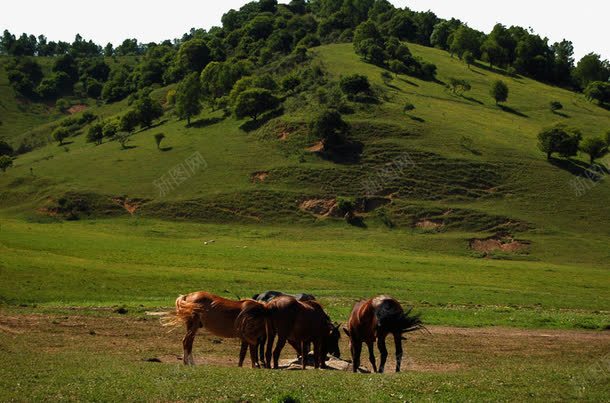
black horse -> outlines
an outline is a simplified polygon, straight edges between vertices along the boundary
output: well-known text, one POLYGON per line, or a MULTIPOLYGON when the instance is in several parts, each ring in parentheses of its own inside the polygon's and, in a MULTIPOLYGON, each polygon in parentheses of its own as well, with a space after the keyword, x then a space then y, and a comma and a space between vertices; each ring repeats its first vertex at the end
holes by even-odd
POLYGON ((298 301, 307 301, 316 300, 315 296, 308 294, 304 293, 296 294, 287 294, 282 292, 276 291, 266 291, 260 294, 256 294, 251 298, 260 302, 269 302, 275 298, 286 295, 294 297, 298 301))

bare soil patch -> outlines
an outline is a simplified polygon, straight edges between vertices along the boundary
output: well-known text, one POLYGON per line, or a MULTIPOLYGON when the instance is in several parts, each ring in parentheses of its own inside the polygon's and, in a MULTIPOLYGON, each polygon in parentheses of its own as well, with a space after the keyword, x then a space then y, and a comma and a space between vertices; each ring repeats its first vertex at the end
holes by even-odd
POLYGON ((426 219, 419 221, 415 223, 415 227, 420 229, 427 230, 436 230, 442 228, 444 224, 430 220, 426 219))
POLYGON ((529 250, 531 242, 524 240, 518 240, 509 235, 497 235, 483 239, 472 239, 470 242, 470 248, 475 251, 488 255, 494 252, 499 252, 519 254, 527 253, 529 250))
POLYGON ((83 111, 87 109, 88 107, 87 105, 83 104, 78 104, 71 106, 67 111, 70 115, 75 114, 83 111))
POLYGON ((335 216, 339 216, 339 211, 336 199, 310 199, 302 201, 299 207, 300 209, 304 211, 315 215, 320 217, 335 216))
POLYGON ((258 171, 251 174, 251 178, 252 182, 263 182, 268 178, 269 174, 269 172, 267 171, 258 171))
MULTIPOLYGON (((610 352, 610 332, 566 330, 532 330, 501 328, 465 328, 429 326, 430 334, 422 332, 406 335, 403 369, 407 371, 426 372, 448 372, 463 371, 475 368, 493 368, 501 360, 545 363, 551 360, 560 360, 567 355, 587 362, 610 352)), ((0 344, 7 346, 9 352, 16 348, 15 342, 26 343, 32 354, 51 354, 74 351, 85 351, 89 354, 107 354, 133 361, 147 362, 151 365, 181 365, 183 328, 169 330, 160 325, 159 317, 122 315, 105 312, 97 312, 93 315, 85 315, 77 311, 70 315, 0 313, 0 344)), ((198 333, 195 341, 194 354, 196 365, 237 366, 239 343, 237 339, 220 339, 204 330, 198 333)), ((349 348, 346 338, 342 337, 341 342, 342 360, 332 360, 337 370, 351 371, 349 348)), ((282 354, 283 363, 296 369, 294 365, 296 354, 290 346, 285 347, 282 354)), ((387 338, 389 352, 387 372, 393 371, 395 364, 392 338, 387 338)), ((362 365, 367 370, 371 369, 367 354, 363 354, 362 365)), ((248 357, 244 365, 250 366, 248 357)), ((376 350, 375 354, 378 360, 380 355, 376 350)))
POLYGON ((320 152, 324 151, 324 146, 322 142, 321 141, 305 149, 308 151, 311 152, 320 152))
POLYGON ((116 197, 111 199, 113 202, 123 208, 131 215, 135 214, 145 201, 141 199, 130 199, 126 197, 116 197))

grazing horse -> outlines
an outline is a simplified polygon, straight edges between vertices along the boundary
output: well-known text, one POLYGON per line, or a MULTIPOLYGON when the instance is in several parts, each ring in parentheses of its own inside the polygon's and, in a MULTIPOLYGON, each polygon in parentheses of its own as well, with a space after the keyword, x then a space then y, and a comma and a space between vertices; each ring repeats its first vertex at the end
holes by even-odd
MULTIPOLYGON (((315 296, 306 293, 292 294, 288 294, 278 291, 274 291, 270 290, 259 294, 255 294, 252 299, 257 301, 266 303, 280 296, 290 296, 294 297, 297 301, 309 301, 316 300, 315 296)), ((265 363, 264 352, 266 337, 263 337, 259 344, 259 356, 261 362, 265 363)), ((302 350, 301 346, 295 343, 289 342, 297 353, 297 358, 302 357, 302 350)), ((308 348, 309 351, 309 345, 308 348)))
POLYGON ((402 345, 403 333, 415 331, 424 328, 419 315, 409 316, 410 309, 406 314, 397 299, 386 296, 379 296, 368 300, 358 302, 353 308, 347 326, 344 330, 350 339, 350 346, 353 364, 353 372, 357 372, 360 365, 360 359, 362 347, 362 343, 366 343, 369 353, 369 358, 375 372, 377 372, 373 346, 376 339, 381 358, 378 372, 383 373, 388 353, 385 342, 386 337, 391 333, 394 338, 396 354, 396 372, 400 372, 403 350, 402 345))
POLYGON ((309 348, 309 343, 313 343, 314 355, 314 365, 316 369, 320 367, 325 368, 325 355, 330 352, 340 355, 338 344, 340 333, 337 326, 332 325, 329 317, 324 311, 320 304, 315 301, 299 301, 290 296, 279 296, 266 304, 267 314, 266 324, 267 334, 266 367, 270 368, 273 343, 277 334, 278 340, 273 353, 273 368, 278 368, 279 357, 284 346, 287 341, 300 347, 302 358, 302 369, 306 368, 306 359, 309 348))
POLYGON ((198 330, 203 327, 218 337, 227 338, 242 338, 242 347, 240 353, 239 366, 242 366, 248 346, 250 346, 250 355, 253 367, 258 366, 258 358, 256 352, 257 343, 265 334, 265 324, 252 325, 238 333, 236 326, 236 319, 243 310, 264 310, 264 304, 253 300, 232 301, 206 292, 196 292, 187 295, 179 296, 176 300, 176 310, 173 318, 165 321, 164 325, 169 326, 184 323, 186 327, 186 334, 183 339, 183 364, 188 365, 194 365, 192 350, 194 339, 198 330))

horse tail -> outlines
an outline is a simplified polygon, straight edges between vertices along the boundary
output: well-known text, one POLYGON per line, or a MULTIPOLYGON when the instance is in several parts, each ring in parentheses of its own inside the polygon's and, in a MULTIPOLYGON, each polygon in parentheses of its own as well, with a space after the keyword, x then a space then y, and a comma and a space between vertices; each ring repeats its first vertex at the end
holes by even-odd
POLYGON ((252 345, 257 344, 260 339, 265 337, 266 333, 266 323, 269 312, 264 304, 260 303, 254 303, 242 309, 242 310, 235 320, 235 326, 238 337, 252 345))
POLYGON ((386 299, 380 303, 375 313, 377 320, 379 329, 385 332, 395 333, 397 332, 404 333, 416 331, 424 328, 423 324, 419 313, 411 315, 412 308, 405 313, 397 302, 390 299, 386 299))
POLYGON ((198 302, 188 301, 187 300, 188 295, 180 295, 175 302, 175 311, 170 313, 165 317, 161 321, 163 326, 174 327, 187 323, 193 319, 198 313, 199 306, 198 302))
POLYGON ((411 315, 412 309, 411 307, 407 312, 402 315, 400 327, 401 329, 401 333, 406 333, 424 329, 426 329, 423 324, 420 313, 412 314, 411 315))

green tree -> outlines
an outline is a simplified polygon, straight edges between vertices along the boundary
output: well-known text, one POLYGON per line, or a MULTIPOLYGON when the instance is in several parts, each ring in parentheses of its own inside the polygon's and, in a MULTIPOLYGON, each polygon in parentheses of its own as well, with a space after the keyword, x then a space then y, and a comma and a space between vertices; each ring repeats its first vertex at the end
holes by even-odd
POLYGON ((113 138, 119 130, 119 124, 120 123, 115 120, 111 120, 111 121, 106 122, 103 127, 102 131, 105 138, 113 138))
POLYGON ((326 149, 330 149, 345 142, 345 137, 349 131, 349 126, 343 119, 340 113, 334 109, 327 109, 323 111, 312 120, 309 125, 311 134, 317 138, 319 138, 326 149))
POLYGON ((165 135, 162 133, 156 133, 154 136, 155 141, 157 146, 157 149, 160 149, 160 145, 163 140, 164 138, 165 140, 165 135))
POLYGON ((63 145, 64 140, 69 137, 71 133, 69 129, 65 127, 58 127, 52 132, 52 136, 54 140, 58 142, 60 146, 63 145))
POLYGON ((462 57, 464 61, 467 65, 469 69, 475 62, 475 58, 472 52, 470 51, 465 51, 462 56, 462 57))
POLYGON ((145 96, 138 99, 134 104, 135 110, 138 116, 138 120, 142 127, 150 127, 155 119, 160 118, 163 114, 163 109, 159 102, 155 101, 149 96, 145 96))
POLYGON ((103 136, 103 131, 104 125, 100 122, 94 122, 89 128, 86 139, 88 143, 89 142, 99 145, 102 143, 104 135, 103 136))
POLYGON ((129 110, 123 115, 121 117, 119 121, 119 129, 120 131, 129 133, 133 132, 140 122, 138 114, 135 110, 129 110))
POLYGON ((342 91, 349 97, 353 97, 362 93, 368 94, 371 90, 370 84, 366 75, 354 74, 347 76, 341 77, 340 82, 340 87, 342 91))
POLYGON ((457 54, 461 59, 466 51, 470 51, 472 54, 477 55, 481 45, 481 34, 478 32, 462 24, 452 35, 450 49, 452 55, 457 54))
POLYGON ((191 117, 198 115, 201 111, 201 90, 199 76, 197 73, 192 73, 185 77, 178 85, 176 91, 176 111, 180 119, 187 118, 187 126, 190 126, 191 117))
POLYGON ((500 80, 496 80, 492 85, 490 92, 491 96, 495 99, 496 105, 501 102, 506 102, 508 98, 509 93, 509 89, 507 84, 500 80))
POLYGON ((610 83, 608 82, 595 81, 588 84, 584 91, 585 96, 591 101, 595 100, 600 104, 610 103, 610 83))
POLYGON ((121 145, 121 149, 127 149, 127 144, 131 139, 131 132, 122 131, 117 133, 114 137, 115 140, 121 145))
POLYGON ((593 53, 584 56, 578 63, 573 71, 573 76, 583 89, 587 87, 592 82, 597 81, 606 82, 610 77, 610 64, 607 60, 602 62, 600 55, 593 53))
POLYGON ((471 85, 467 80, 454 78, 449 78, 449 82, 448 87, 451 91, 452 92, 457 95, 460 95, 465 92, 471 90, 471 85))
POLYGON ((257 120, 258 116, 263 113, 272 109, 274 109, 279 105, 280 101, 269 90, 260 88, 254 88, 243 91, 238 97, 235 106, 235 113, 237 118, 240 119, 247 116, 252 118, 253 120, 257 120))
POLYGON ((538 148, 547 155, 547 159, 551 159, 553 153, 557 153, 565 157, 573 156, 577 154, 582 136, 577 130, 571 129, 561 123, 552 127, 547 128, 541 131, 538 135, 538 148))
POLYGON ((592 166, 596 159, 602 158, 609 152, 608 145, 605 140, 597 137, 593 138, 588 138, 583 141, 579 150, 589 155, 590 159, 590 163, 592 166))
POLYGON ((195 72, 200 73, 211 60, 210 54, 210 50, 206 42, 200 39, 193 39, 183 43, 180 48, 177 55, 177 59, 178 66, 184 74, 188 74, 190 72, 195 72))
POLYGON ((390 61, 388 65, 390 70, 397 76, 400 74, 404 74, 407 70, 407 67, 404 62, 395 59, 390 61))

